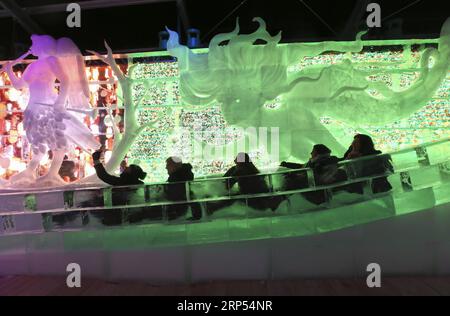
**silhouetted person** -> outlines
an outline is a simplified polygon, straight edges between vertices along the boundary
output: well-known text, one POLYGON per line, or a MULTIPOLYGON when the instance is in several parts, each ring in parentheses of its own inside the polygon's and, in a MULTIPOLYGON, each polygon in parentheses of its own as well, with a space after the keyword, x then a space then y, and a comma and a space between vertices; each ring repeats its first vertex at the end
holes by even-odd
POLYGON ((314 177, 316 185, 323 185, 330 184, 336 182, 337 178, 337 165, 339 160, 336 156, 332 156, 329 148, 322 144, 314 145, 311 154, 311 159, 306 163, 305 168, 309 168, 313 169, 314 177))
MULTIPOLYGON (((178 182, 191 181, 194 179, 194 175, 192 171, 192 165, 188 163, 183 163, 181 159, 177 157, 170 157, 166 159, 166 168, 169 178, 168 176, 167 182, 178 182)), ((186 200, 186 193, 184 184, 179 186, 170 185, 169 188, 178 188, 170 191, 166 193, 169 199, 176 201, 177 200, 186 200)))
MULTIPOLYGON (((253 163, 247 153, 239 153, 235 159, 235 166, 231 167, 224 175, 223 177, 232 177, 226 180, 226 187, 229 191, 237 182, 239 189, 239 195, 251 195, 255 194, 268 193, 269 189, 263 176, 257 176, 260 172, 253 163)), ((256 209, 263 210, 267 208, 271 208, 274 211, 279 204, 271 197, 264 197, 262 198, 251 198, 247 200, 248 207, 249 206, 256 209)), ((234 201, 232 200, 215 203, 209 203, 208 212, 212 213, 219 209, 231 205, 234 201)))
MULTIPOLYGON (((166 169, 169 176, 167 182, 176 184, 171 184, 165 187, 165 194, 167 199, 171 201, 186 201, 187 198, 186 193, 186 181, 191 181, 194 179, 194 175, 192 171, 192 165, 188 163, 183 163, 181 159, 177 157, 169 157, 166 161, 166 169)), ((169 220, 178 218, 186 214, 188 206, 188 204, 175 204, 167 206, 168 216, 169 220)), ((201 209, 199 203, 192 203, 191 207, 193 219, 201 219, 201 209)), ((191 198, 193 198, 192 192, 190 192, 191 198)))
MULTIPOLYGON (((133 164, 125 168, 119 177, 108 174, 100 160, 102 152, 100 150, 93 153, 94 166, 97 176, 104 182, 110 185, 115 186, 142 185, 147 174, 138 166, 133 164)), ((96 216, 101 218, 104 225, 119 225, 126 221, 135 222, 142 220, 142 209, 138 208, 133 208, 129 210, 125 208, 123 209, 113 209, 93 212, 96 216)), ((119 188, 114 190, 112 205, 127 205, 132 197, 132 193, 126 188, 119 188)))
MULTIPOLYGON (((331 150, 326 146, 322 144, 315 144, 311 152, 311 157, 306 164, 302 164, 287 162, 283 161, 280 166, 291 169, 309 168, 313 169, 315 182, 316 185, 324 185, 334 183, 338 181, 342 181, 342 174, 338 172, 337 165, 339 159, 335 156, 331 156, 331 150)), ((287 185, 288 189, 301 188, 306 188, 308 184, 306 172, 302 172, 300 173, 290 173, 286 174, 287 185), (298 182, 296 183, 289 183, 291 182, 298 182)))
MULTIPOLYGON (((313 171, 315 186, 329 185, 346 179, 345 172, 338 169, 338 164, 339 160, 336 156, 332 156, 329 148, 322 144, 318 144, 313 146, 310 160, 305 164, 305 168, 311 168, 313 171)), ((303 193, 303 196, 309 201, 318 205, 326 202, 327 198, 326 194, 327 190, 317 190, 303 193)))
POLYGON ((232 186, 237 183, 241 194, 246 194, 265 193, 269 191, 266 182, 263 177, 248 177, 259 174, 260 172, 253 163, 247 153, 239 153, 235 159, 235 166, 231 167, 224 175, 224 177, 232 177, 226 182, 227 189, 231 189, 232 186))
MULTIPOLYGON (((375 157, 376 156, 382 154, 382 152, 375 149, 373 141, 370 136, 362 134, 356 134, 350 147, 344 155, 343 160, 350 160, 370 156, 374 156, 373 158, 354 162, 353 167, 357 177, 369 177, 383 174, 387 171, 393 171, 392 165, 390 162, 391 158, 388 156, 375 157)), ((386 177, 380 177, 372 180, 372 189, 373 193, 377 193, 386 192, 392 189, 392 187, 386 177)), ((356 183, 348 186, 348 192, 363 194, 363 190, 362 183, 356 183)))
MULTIPOLYGON (((309 168, 313 170, 314 180, 316 186, 332 184, 346 179, 344 171, 338 169, 338 165, 339 159, 335 156, 331 156, 331 150, 326 146, 322 144, 315 144, 311 152, 311 157, 307 163, 303 165, 301 164, 282 162, 281 166, 294 169, 305 168, 309 168)), ((286 188, 290 190, 295 189, 299 189, 308 187, 307 173, 304 171, 300 173, 290 173, 286 174, 286 188)), ((301 194, 309 201, 318 205, 324 203, 326 200, 326 190, 317 190, 303 193, 301 194)))
POLYGON ((97 176, 103 181, 108 184, 116 186, 134 185, 145 184, 141 180, 145 179, 147 174, 137 165, 133 164, 125 168, 119 177, 108 174, 100 160, 101 155, 102 151, 95 151, 92 156, 94 161, 94 167, 96 171, 97 176))
POLYGON ((373 141, 370 136, 362 134, 355 135, 352 143, 347 151, 344 155, 344 159, 352 159, 366 156, 371 155, 376 155, 381 154, 381 151, 375 150, 373 141))
MULTIPOLYGON (((303 189, 308 187, 308 182, 306 170, 300 170, 296 171, 289 171, 283 175, 284 181, 283 190, 287 191, 292 190, 296 190, 303 189)), ((303 164, 284 161, 280 163, 280 167, 291 169, 304 169, 306 164, 303 164)))

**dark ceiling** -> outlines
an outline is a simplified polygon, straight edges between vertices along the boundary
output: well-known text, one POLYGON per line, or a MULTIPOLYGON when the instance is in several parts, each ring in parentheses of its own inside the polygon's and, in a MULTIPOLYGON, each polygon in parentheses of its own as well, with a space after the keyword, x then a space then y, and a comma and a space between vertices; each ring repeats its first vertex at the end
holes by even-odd
POLYGON ((46 33, 56 37, 68 36, 72 38, 82 50, 90 49, 103 51, 103 39, 107 40, 115 52, 157 50, 159 45, 158 33, 167 26, 184 34, 187 28, 192 27, 200 30, 203 47, 207 45, 212 36, 219 33, 232 31, 235 25, 236 17, 240 18, 241 32, 249 33, 255 30, 257 25, 251 21, 253 17, 262 17, 266 22, 270 33, 275 34, 282 29, 282 42, 336 40, 353 40, 357 31, 365 27, 367 3, 378 2, 382 10, 382 28, 372 29, 366 38, 378 39, 391 38, 423 38, 438 37, 442 25, 449 15, 447 0, 380 0, 376 1, 354 0, 325 1, 321 0, 135 0, 7 0, 0 0, 0 59, 15 58, 30 45, 29 33, 46 33), (81 5, 81 28, 69 28, 66 24, 66 4, 75 2, 81 5))

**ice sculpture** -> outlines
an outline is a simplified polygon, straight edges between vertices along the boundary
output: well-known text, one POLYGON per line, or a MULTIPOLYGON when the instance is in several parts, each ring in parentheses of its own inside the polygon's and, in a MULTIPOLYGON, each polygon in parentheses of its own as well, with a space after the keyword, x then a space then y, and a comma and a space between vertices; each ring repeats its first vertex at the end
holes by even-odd
MULTIPOLYGON (((111 49, 105 41, 105 46, 107 51, 107 55, 103 56, 94 51, 88 51, 96 56, 105 63, 110 66, 114 74, 117 78, 123 95, 122 99, 124 107, 124 129, 122 134, 117 125, 118 122, 113 118, 110 111, 107 112, 112 123, 114 139, 114 143, 111 156, 105 167, 108 172, 112 172, 116 170, 126 155, 137 136, 147 127, 151 126, 154 122, 141 125, 136 121, 136 112, 149 91, 148 90, 139 100, 133 100, 132 88, 137 82, 133 78, 133 71, 138 64, 132 65, 128 68, 128 72, 126 75, 119 67, 116 62, 111 49)), ((82 180, 78 183, 98 183, 99 180, 95 175, 82 180)))
POLYGON ((28 140, 32 147, 32 159, 25 170, 12 177, 9 186, 36 185, 43 186, 60 185, 64 183, 58 173, 65 154, 71 146, 76 145, 87 151, 98 149, 100 145, 89 130, 74 113, 67 111, 71 108, 77 109, 89 107, 89 97, 83 57, 74 43, 68 38, 55 39, 47 35, 32 35, 32 46, 29 53, 39 58, 27 67, 20 79, 12 71, 13 63, 8 63, 5 67, 13 86, 18 89, 28 88, 30 96, 28 104, 24 113, 24 129, 28 140), (47 174, 38 178, 36 171, 42 158, 47 154, 50 149, 53 155, 50 168, 47 174), (56 79, 60 82, 59 93, 55 88, 56 79))
MULTIPOLYGON (((0 156, 0 167, 4 169, 7 169, 9 167, 10 163, 10 159, 6 157, 3 157, 1 154, 0 156)), ((7 182, 2 179, 0 179, 0 184, 4 184, 7 182)))
POLYGON ((411 87, 402 91, 393 90, 385 84, 369 81, 368 76, 383 73, 388 74, 394 70, 387 68, 381 69, 358 69, 347 58, 340 64, 328 66, 306 68, 299 72, 289 72, 289 66, 305 57, 314 57, 328 51, 347 53, 361 52, 363 48, 362 33, 358 34, 356 41, 352 43, 326 42, 289 45, 280 45, 281 34, 272 37, 266 30, 265 22, 259 18, 254 18, 260 25, 257 31, 252 34, 239 34, 239 23, 232 33, 216 35, 210 42, 208 54, 196 54, 185 46, 179 44, 178 33, 169 30, 170 36, 167 47, 168 51, 178 59, 180 70, 180 91, 183 102, 188 105, 208 105, 217 101, 221 106, 222 112, 228 124, 243 127, 280 127, 280 160, 292 157, 305 160, 313 144, 324 143, 339 153, 344 148, 318 120, 322 115, 340 119, 355 126, 365 123, 387 123, 406 117, 425 105, 444 79, 450 64, 450 18, 446 21, 443 27, 438 49, 428 48, 423 51, 420 66, 420 77, 411 87), (275 100, 279 100, 279 107, 269 108, 264 105, 275 100), (254 45, 258 41, 264 41, 264 45, 254 45))

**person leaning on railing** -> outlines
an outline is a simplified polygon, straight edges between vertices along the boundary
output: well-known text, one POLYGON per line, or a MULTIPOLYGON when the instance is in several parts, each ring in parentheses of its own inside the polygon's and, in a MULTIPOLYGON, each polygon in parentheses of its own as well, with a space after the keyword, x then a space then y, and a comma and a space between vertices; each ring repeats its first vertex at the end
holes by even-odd
MULTIPOLYGON (((280 166, 293 169, 306 168, 311 168, 313 172, 315 184, 316 186, 333 184, 345 180, 346 178, 343 171, 338 168, 339 159, 335 156, 331 156, 331 150, 326 146, 322 144, 317 144, 313 146, 311 153, 311 157, 307 163, 303 165, 294 163, 282 162, 280 166)), ((306 171, 298 174, 286 174, 286 188, 290 190, 309 187, 306 171)), ((313 191, 301 193, 308 201, 318 205, 324 203, 326 200, 326 190, 315 190, 313 191)))
MULTIPOLYGON (((355 172, 355 177, 359 178, 383 175, 389 172, 393 172, 393 167, 390 161, 391 157, 388 155, 384 155, 377 157, 375 157, 383 153, 375 148, 373 141, 370 136, 362 134, 356 134, 351 145, 341 160, 354 160, 360 158, 371 156, 374 156, 374 159, 364 159, 360 161, 355 161, 352 166, 355 172)), ((372 189, 373 193, 380 193, 389 191, 393 188, 386 177, 377 177, 372 180, 372 189)), ((363 183, 359 182, 347 186, 347 192, 363 194, 363 183)))
MULTIPOLYGON (((246 196, 247 201, 247 205, 254 209, 261 210, 265 210, 269 208, 274 212, 283 199, 280 197, 271 197, 251 198, 251 195, 269 193, 270 191, 269 187, 266 182, 265 176, 257 176, 260 172, 251 160, 248 154, 241 152, 236 157, 234 161, 235 165, 228 170, 222 177, 228 178, 225 183, 226 190, 231 190, 234 185, 238 183, 239 195, 246 196)), ((207 212, 211 214, 220 209, 233 204, 236 200, 229 200, 227 201, 222 201, 214 203, 209 203, 207 212)))
MULTIPOLYGON (((335 156, 331 156, 331 150, 326 146, 322 144, 317 144, 313 146, 311 153, 311 157, 306 164, 291 163, 283 161, 279 166, 291 169, 310 168, 312 169, 314 173, 315 185, 324 185, 334 183, 338 181, 342 181, 341 177, 338 172, 337 163, 338 165, 339 159, 335 156)), ((306 173, 302 173, 301 175, 303 179, 298 179, 296 180, 304 183, 304 187, 308 187, 308 182, 306 178, 306 173)))
POLYGON ((97 151, 93 153, 92 157, 94 161, 94 167, 96 171, 97 176, 104 182, 111 185, 118 186, 130 185, 134 185, 145 184, 141 180, 145 179, 147 174, 143 171, 141 167, 133 164, 125 168, 119 177, 108 174, 105 168, 100 160, 102 151, 97 151))
MULTIPOLYGON (((165 187, 165 194, 167 199, 171 201, 187 201, 186 190, 186 182, 194 180, 194 175, 192 171, 192 165, 188 163, 183 163, 180 157, 173 156, 166 159, 166 168, 168 175, 167 182, 171 183, 165 187)), ((189 205, 184 203, 182 204, 175 204, 167 206, 168 219, 170 220, 179 218, 185 215, 189 205)), ((197 203, 191 203, 192 216, 191 220, 199 220, 201 217, 201 206, 197 203)), ((193 192, 189 192, 191 196, 191 200, 195 198, 193 192)))
MULTIPOLYGON (((99 150, 92 154, 94 165, 98 178, 109 185, 116 186, 142 185, 147 174, 138 166, 133 164, 125 168, 119 177, 111 175, 107 172, 100 159, 103 151, 99 150)), ((122 209, 116 209, 104 211, 100 211, 94 216, 100 217, 104 225, 121 225, 122 223, 127 221, 132 222, 138 222, 142 220, 144 210, 137 208, 130 212, 126 207, 122 209)), ((119 188, 115 193, 113 197, 113 205, 116 206, 127 205, 132 197, 132 194, 125 189, 124 192, 119 192, 123 189, 119 188)))
POLYGON ((235 159, 235 166, 231 167, 224 175, 224 177, 232 177, 226 182, 226 186, 229 190, 237 183, 239 187, 240 194, 244 195, 249 194, 265 193, 269 192, 267 184, 263 177, 248 177, 259 174, 260 172, 250 159, 249 155, 246 153, 239 153, 235 159))
POLYGON ((195 199, 193 192, 189 190, 190 197, 188 200, 187 191, 187 182, 194 180, 194 175, 192 171, 192 165, 188 163, 183 163, 180 158, 173 156, 166 159, 166 168, 168 175, 167 184, 164 184, 163 188, 166 205, 157 205, 144 208, 142 213, 138 213, 136 217, 137 221, 142 220, 161 220, 165 219, 164 212, 167 216, 167 220, 183 219, 187 212, 189 206, 191 207, 192 215, 188 220, 201 220, 202 214, 201 205, 197 202, 188 202, 195 199))

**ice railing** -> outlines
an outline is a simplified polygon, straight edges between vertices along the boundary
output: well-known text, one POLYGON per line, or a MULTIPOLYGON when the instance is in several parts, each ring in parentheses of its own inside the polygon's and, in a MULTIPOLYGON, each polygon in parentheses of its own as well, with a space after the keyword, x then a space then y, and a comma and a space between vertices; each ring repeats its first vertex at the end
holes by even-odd
POLYGON ((388 177, 393 187, 392 193, 404 193, 442 185, 442 193, 450 196, 450 187, 445 185, 450 182, 450 138, 445 140, 391 153, 340 162, 337 168, 345 174, 346 180, 323 185, 315 177, 313 170, 307 168, 282 170, 268 174, 243 177, 255 181, 259 178, 267 183, 267 189, 245 195, 239 193, 236 185, 231 189, 227 189, 227 184, 232 178, 212 178, 176 183, 155 183, 137 186, 117 187, 90 187, 54 190, 5 193, 0 194, 0 214, 4 233, 12 233, 41 230, 46 231, 62 229, 84 229, 90 218, 96 218, 106 226, 145 223, 151 222, 170 223, 167 212, 176 205, 186 207, 188 214, 194 207, 201 210, 203 222, 214 218, 209 211, 223 201, 237 202, 249 207, 245 213, 245 217, 276 216, 285 214, 302 213, 322 209, 333 208, 333 198, 347 186, 357 183, 361 185, 364 194, 357 194, 347 203, 352 204, 372 199, 387 193, 375 194, 372 190, 372 183, 375 179, 388 177), (320 203, 311 203, 301 206, 290 203, 290 197, 297 195, 306 195, 320 191, 324 198, 320 203), (282 206, 285 210, 265 211, 253 211, 254 202, 270 203, 276 196, 287 202, 282 206), (175 189, 185 191, 186 199, 176 201, 167 199, 166 192, 175 189), (387 167, 378 172, 370 172, 371 163, 378 166, 389 161, 393 165, 393 171, 387 167), (17 229, 16 225, 24 216, 33 217, 33 221, 28 221, 24 228, 17 229), (292 187, 286 186, 286 179, 292 176, 302 180, 292 187), (133 220, 133 214, 146 214, 133 220))

